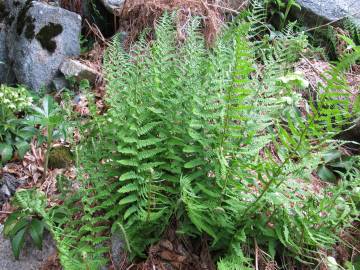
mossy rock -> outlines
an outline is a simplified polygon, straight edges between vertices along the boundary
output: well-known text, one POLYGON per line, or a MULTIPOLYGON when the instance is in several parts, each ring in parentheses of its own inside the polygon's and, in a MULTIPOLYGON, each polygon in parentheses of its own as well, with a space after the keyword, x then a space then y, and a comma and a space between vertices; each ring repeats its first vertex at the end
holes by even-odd
POLYGON ((55 169, 66 168, 70 166, 73 162, 73 155, 68 147, 60 146, 61 147, 56 147, 50 150, 49 160, 48 167, 51 169, 55 169))
POLYGON ((6 9, 6 8, 5 4, 3 0, 0 0, 0 23, 7 17, 9 13, 6 9))

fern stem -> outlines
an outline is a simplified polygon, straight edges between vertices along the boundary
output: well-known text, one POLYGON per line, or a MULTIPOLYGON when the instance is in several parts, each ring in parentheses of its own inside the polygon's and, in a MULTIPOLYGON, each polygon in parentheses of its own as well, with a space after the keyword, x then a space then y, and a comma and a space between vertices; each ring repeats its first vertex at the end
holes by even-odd
MULTIPOLYGON (((289 152, 289 154, 287 157, 278 168, 275 173, 271 180, 268 181, 261 193, 253 203, 246 208, 243 214, 240 219, 241 221, 245 216, 264 196, 270 188, 273 183, 275 182, 277 177, 281 174, 282 170, 286 164, 290 161, 290 160, 292 156, 289 152)), ((298 144, 292 152, 297 152, 302 144, 302 142, 310 126, 313 122, 315 118, 315 114, 314 112, 313 116, 310 121, 303 130, 300 137, 298 144)), ((277 184, 276 187, 277 188, 287 179, 285 178, 277 184)))

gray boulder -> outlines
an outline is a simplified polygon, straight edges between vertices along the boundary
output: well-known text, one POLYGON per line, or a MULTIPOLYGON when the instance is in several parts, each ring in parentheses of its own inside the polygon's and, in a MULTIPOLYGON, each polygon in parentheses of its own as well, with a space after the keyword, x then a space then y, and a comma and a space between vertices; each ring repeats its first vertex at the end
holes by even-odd
POLYGON ((122 261, 124 257, 126 252, 125 251, 124 241, 122 239, 119 234, 113 234, 111 237, 111 253, 113 262, 116 269, 120 269, 120 266, 122 261))
POLYGON ((12 68, 19 83, 25 84, 31 89, 38 90, 44 87, 48 87, 55 76, 57 75, 59 67, 66 57, 80 55, 80 47, 81 17, 77 14, 61 8, 53 6, 40 2, 28 0, 14 6, 15 1, 9 4, 10 0, 7 0, 11 10, 9 17, 13 17, 10 25, 7 30, 7 43, 9 58, 12 63, 12 68))
POLYGON ((101 1, 107 10, 111 13, 115 15, 121 13, 121 10, 125 2, 125 0, 101 0, 101 1))
POLYGON ((323 23, 340 20, 345 17, 349 17, 352 21, 360 25, 360 0, 296 0, 301 7, 301 11, 296 10, 296 16, 303 19, 306 24, 313 26, 323 23))
POLYGON ((77 81, 86 80, 94 84, 95 83, 97 78, 101 76, 97 71, 86 65, 77 60, 71 59, 66 59, 60 67, 60 71, 67 77, 74 77, 77 81))

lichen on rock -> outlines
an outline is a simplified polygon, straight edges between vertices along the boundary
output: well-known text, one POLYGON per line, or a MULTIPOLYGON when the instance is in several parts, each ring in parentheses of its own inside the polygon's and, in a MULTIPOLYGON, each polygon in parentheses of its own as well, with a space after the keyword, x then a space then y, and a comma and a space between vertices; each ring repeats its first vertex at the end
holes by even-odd
POLYGON ((2 23, 4 19, 8 16, 9 13, 6 8, 5 4, 3 0, 0 0, 0 23, 2 23))
POLYGON ((55 41, 52 39, 54 38, 63 32, 63 28, 62 25, 50 22, 50 23, 41 28, 39 32, 36 34, 36 38, 40 43, 42 47, 51 53, 55 52, 57 46, 55 41))
MULTIPOLYGON (((32 0, 27 0, 24 6, 22 7, 17 16, 16 23, 16 31, 18 35, 20 35, 22 34, 25 27, 29 24, 33 24, 34 20, 32 17, 27 15, 27 13, 32 6, 32 0)), ((15 4, 17 2, 14 2, 14 6, 15 4)))

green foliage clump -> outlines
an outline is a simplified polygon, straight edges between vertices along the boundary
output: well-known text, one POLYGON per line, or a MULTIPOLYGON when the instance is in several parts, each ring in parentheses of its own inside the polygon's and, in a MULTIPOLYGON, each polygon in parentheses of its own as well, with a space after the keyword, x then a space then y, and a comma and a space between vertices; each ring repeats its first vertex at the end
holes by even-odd
POLYGON ((0 88, 0 102, 2 109, 5 113, 14 113, 22 111, 30 108, 32 104, 32 99, 29 94, 29 93, 25 87, 11 87, 3 85, 1 85, 0 88))
POLYGON ((4 85, 0 85, 0 161, 3 163, 10 160, 16 152, 20 158, 25 154, 29 147, 29 142, 34 133, 33 130, 19 115, 24 112, 29 111, 32 105, 32 98, 26 88, 20 86, 18 87, 11 87, 4 85))
POLYGON ((78 165, 83 187, 64 205, 70 208, 63 234, 59 241, 61 261, 65 269, 96 269, 105 264, 110 232, 121 234, 132 257, 143 256, 147 247, 157 241, 175 219, 178 234, 194 238, 208 235, 211 249, 221 255, 218 264, 219 269, 247 269, 252 267, 251 254, 247 254, 245 247, 253 246, 254 241, 274 259, 279 252, 286 252, 302 262, 314 264, 319 249, 326 249, 337 241, 337 234, 349 225, 358 214, 352 192, 359 184, 359 172, 350 168, 343 171, 338 185, 330 184, 315 193, 312 184, 312 174, 323 162, 323 156, 341 144, 333 138, 352 120, 349 101, 340 89, 347 86, 344 73, 351 63, 349 59, 359 55, 357 49, 328 71, 315 101, 308 101, 302 97, 300 90, 308 85, 306 81, 292 70, 292 64, 306 44, 303 35, 291 38, 286 35, 276 37, 271 48, 260 46, 249 40, 255 35, 254 24, 244 22, 231 26, 210 51, 206 48, 197 20, 191 20, 186 31, 186 40, 182 43, 176 42, 176 31, 172 17, 166 14, 157 24, 155 41, 150 44, 141 39, 127 54, 120 46, 119 37, 115 37, 106 54, 104 66, 106 72, 108 112, 104 115, 93 114, 93 120, 83 129, 87 138, 78 148, 78 165))
POLYGON ((4 235, 10 238, 13 253, 16 259, 19 259, 20 253, 24 245, 27 234, 29 234, 32 240, 38 249, 42 249, 43 236, 46 223, 43 218, 45 214, 46 200, 46 195, 35 190, 21 190, 16 193, 12 204, 17 210, 10 214, 4 225, 4 235))

